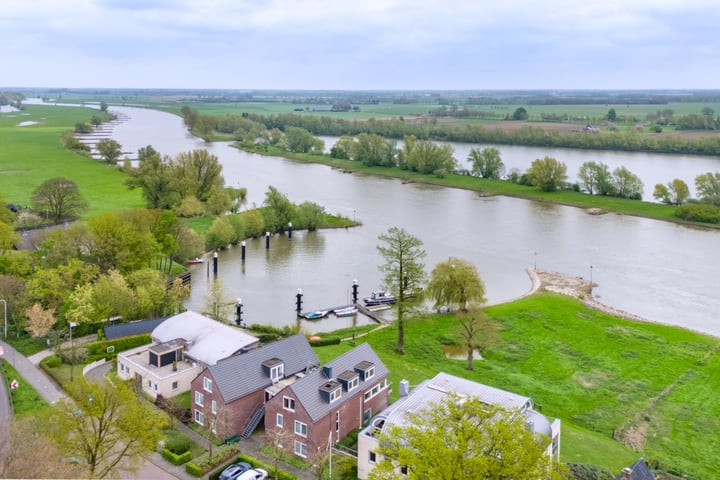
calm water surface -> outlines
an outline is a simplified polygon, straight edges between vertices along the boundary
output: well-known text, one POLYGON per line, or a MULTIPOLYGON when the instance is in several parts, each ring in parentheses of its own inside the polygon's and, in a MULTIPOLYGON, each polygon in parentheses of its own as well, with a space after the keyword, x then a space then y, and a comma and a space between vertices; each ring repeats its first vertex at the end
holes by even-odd
MULTIPOLYGON (((401 226, 424 241, 427 270, 452 255, 475 263, 486 285, 489 303, 499 303, 527 293, 531 285, 525 269, 534 266, 588 279, 591 274, 598 285, 594 292, 601 302, 646 318, 720 336, 720 293, 714 281, 720 272, 720 233, 616 214, 590 216, 580 209, 502 197, 482 198, 471 192, 403 183, 397 180, 340 172, 325 166, 301 164, 285 159, 248 154, 223 143, 208 144, 188 134, 179 117, 147 109, 114 106, 132 119, 115 128, 113 136, 128 152, 149 145, 167 156, 198 148, 207 148, 222 161, 227 185, 247 187, 250 205, 262 203, 269 184, 281 190, 292 202, 314 201, 332 212, 362 221, 360 228, 294 233, 292 240, 275 234, 267 251, 264 239, 248 240, 246 263, 240 262, 240 246, 219 253, 219 277, 231 298, 243 298, 245 321, 281 325, 295 323, 295 293, 300 287, 304 294, 304 311, 348 303, 353 280, 357 278, 363 295, 380 286, 378 236, 392 226, 401 226)), ((575 151, 513 147, 523 151, 523 170, 535 158, 551 155, 567 163, 594 160, 626 166, 648 183, 652 175, 662 176, 663 183, 672 178, 687 178, 689 186, 697 173, 718 169, 713 158, 575 151)), ((193 266, 193 289, 188 308, 202 310, 207 282, 213 280, 207 264, 193 266)), ((370 320, 332 317, 313 324, 302 321, 311 331, 328 330, 370 320)), ((504 162, 509 165, 505 147, 501 147, 504 162)))

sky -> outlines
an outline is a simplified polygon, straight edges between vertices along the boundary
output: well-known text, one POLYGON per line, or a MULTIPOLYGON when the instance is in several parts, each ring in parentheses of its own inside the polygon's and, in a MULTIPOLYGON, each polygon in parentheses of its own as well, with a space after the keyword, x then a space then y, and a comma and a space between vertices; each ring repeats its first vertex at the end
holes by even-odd
POLYGON ((200 0, 0 0, 0 87, 261 89, 348 90, 652 89, 718 89, 720 49, 718 0, 200 0))

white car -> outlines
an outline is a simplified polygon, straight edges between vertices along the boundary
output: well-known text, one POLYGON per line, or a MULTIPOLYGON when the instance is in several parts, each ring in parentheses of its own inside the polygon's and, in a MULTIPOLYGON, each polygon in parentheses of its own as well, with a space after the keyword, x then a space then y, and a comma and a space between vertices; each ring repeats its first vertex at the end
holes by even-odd
POLYGON ((268 474, 266 470, 258 468, 253 469, 243 472, 236 480, 265 480, 268 478, 268 474))

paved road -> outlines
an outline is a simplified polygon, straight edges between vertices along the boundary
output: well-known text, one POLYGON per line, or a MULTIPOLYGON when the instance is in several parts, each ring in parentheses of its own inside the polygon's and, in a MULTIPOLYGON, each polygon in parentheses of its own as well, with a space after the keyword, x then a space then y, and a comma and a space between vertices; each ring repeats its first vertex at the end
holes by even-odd
MULTIPOLYGON (((30 386, 36 390, 48 403, 53 404, 65 396, 64 392, 57 386, 55 382, 51 379, 31 361, 19 353, 10 345, 4 342, 0 341, 0 345, 4 350, 4 357, 18 372, 30 386)), ((17 388, 23 388, 22 384, 17 388)))

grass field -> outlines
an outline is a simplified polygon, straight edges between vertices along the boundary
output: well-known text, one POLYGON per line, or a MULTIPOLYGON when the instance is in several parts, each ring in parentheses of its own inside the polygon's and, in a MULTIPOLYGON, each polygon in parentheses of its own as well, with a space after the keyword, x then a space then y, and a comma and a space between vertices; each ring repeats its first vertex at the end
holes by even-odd
POLYGON ((92 116, 100 113, 96 110, 77 107, 45 106, 28 105, 26 112, 0 113, 0 191, 7 202, 28 206, 34 189, 50 178, 62 176, 74 181, 90 207, 84 218, 104 212, 144 206, 139 190, 131 191, 123 183, 125 174, 96 160, 66 150, 59 139, 62 133, 73 128, 76 122, 89 122, 92 116), (39 122, 28 126, 17 126, 22 122, 39 122))
MULTIPOLYGON (((432 316, 411 322, 406 328, 405 355, 401 357, 393 353, 397 332, 394 326, 376 331, 365 337, 391 371, 392 386, 404 378, 414 385, 443 371, 532 397, 545 415, 563 419, 562 461, 596 464, 616 472, 641 456, 681 470, 697 478, 712 478, 720 468, 720 459, 712 453, 720 450, 720 406, 711 398, 720 388, 720 360, 716 354, 718 340, 684 330, 655 324, 632 322, 587 309, 578 301, 558 294, 542 293, 513 302, 488 308, 487 312, 495 321, 495 334, 486 334, 482 361, 476 361, 473 373, 464 370, 465 361, 447 359, 440 349, 441 345, 460 341, 456 321, 450 316, 432 316), (637 452, 612 439, 613 431, 623 431, 642 445, 637 452)), ((345 344, 315 349, 322 361, 327 361, 352 347, 345 344)))

